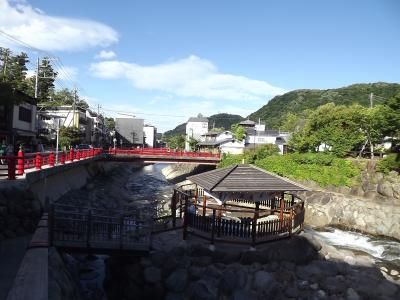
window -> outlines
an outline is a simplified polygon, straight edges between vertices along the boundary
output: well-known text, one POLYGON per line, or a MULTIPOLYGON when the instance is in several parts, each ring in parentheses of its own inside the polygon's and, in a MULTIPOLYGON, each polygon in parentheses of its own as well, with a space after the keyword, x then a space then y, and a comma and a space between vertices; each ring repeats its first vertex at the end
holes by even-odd
POLYGON ((31 110, 21 106, 19 106, 19 120, 22 121, 26 122, 31 123, 32 119, 32 117, 31 110))
POLYGON ((4 105, 0 105, 0 128, 1 128, 5 129, 7 126, 7 121, 6 106, 4 105))
POLYGON ((265 142, 265 138, 258 138, 258 143, 264 143, 265 142))
POLYGON ((202 128, 208 128, 208 124, 206 123, 202 123, 202 128))

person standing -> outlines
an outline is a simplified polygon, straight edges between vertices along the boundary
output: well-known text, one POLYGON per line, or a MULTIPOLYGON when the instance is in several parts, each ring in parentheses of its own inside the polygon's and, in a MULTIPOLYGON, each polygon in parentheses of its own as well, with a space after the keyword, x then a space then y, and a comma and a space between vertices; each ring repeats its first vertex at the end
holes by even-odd
MULTIPOLYGON (((7 146, 5 140, 3 140, 1 145, 0 146, 0 157, 2 156, 6 156, 7 152, 7 146)), ((2 163, 0 164, 4 164, 5 163, 5 159, 1 158, 0 162, 2 163)))

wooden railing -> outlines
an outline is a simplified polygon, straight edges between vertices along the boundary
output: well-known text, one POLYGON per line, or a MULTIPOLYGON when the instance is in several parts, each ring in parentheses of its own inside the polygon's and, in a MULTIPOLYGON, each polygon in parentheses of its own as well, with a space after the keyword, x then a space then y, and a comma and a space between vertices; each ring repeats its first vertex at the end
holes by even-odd
POLYGON ((44 167, 49 168, 59 165, 63 165, 67 163, 72 163, 81 160, 98 156, 103 154, 103 150, 99 148, 76 150, 72 149, 67 152, 62 151, 56 152, 51 151, 49 152, 40 152, 29 154, 25 154, 21 151, 19 151, 17 156, 0 156, 1 161, 5 163, 1 165, 6 167, 0 168, 0 177, 6 177, 11 180, 15 180, 17 176, 21 176, 26 173, 26 170, 39 170, 44 167))
MULTIPOLYGON (((57 247, 86 249, 84 248, 118 250, 138 250, 145 251, 149 249, 150 241, 151 225, 148 220, 141 218, 127 215, 127 212, 114 211, 86 208, 53 204, 51 207, 49 221, 50 244, 57 247)), ((139 214, 136 212, 130 212, 131 215, 139 214)))
MULTIPOLYGON (((183 207, 183 235, 185 240, 188 233, 195 235, 208 240, 212 243, 219 242, 225 242, 254 245, 277 239, 288 237, 303 230, 304 216, 304 201, 292 194, 288 194, 290 199, 270 199, 262 202, 265 208, 259 209, 259 203, 256 209, 251 209, 247 206, 225 204, 224 208, 209 205, 204 207, 198 203, 193 195, 195 191, 187 191, 177 188, 174 192, 171 202, 172 213, 174 210, 174 203, 185 201, 183 207), (232 214, 237 213, 243 215, 249 215, 252 217, 244 218, 222 216, 227 213, 232 214), (196 206, 196 211, 189 209, 191 205, 196 206), (268 217, 276 215, 274 219, 268 219, 268 217), (213 212, 206 215, 204 211, 213 212)), ((172 217, 176 217, 173 212, 172 217)), ((233 202, 241 202, 237 200, 233 202)))

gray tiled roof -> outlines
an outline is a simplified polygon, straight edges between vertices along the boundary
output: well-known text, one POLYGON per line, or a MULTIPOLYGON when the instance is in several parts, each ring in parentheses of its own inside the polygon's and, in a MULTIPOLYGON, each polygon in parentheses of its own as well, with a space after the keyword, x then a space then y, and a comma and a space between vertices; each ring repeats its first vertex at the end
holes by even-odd
POLYGON ((208 122, 208 119, 204 117, 190 117, 188 121, 189 122, 208 122))
POLYGON ((267 191, 271 192, 276 191, 302 191, 306 190, 304 187, 287 179, 254 166, 242 164, 240 165, 234 165, 226 168, 218 169, 211 171, 188 177, 187 179, 199 185, 208 191, 213 192, 262 192, 267 191))

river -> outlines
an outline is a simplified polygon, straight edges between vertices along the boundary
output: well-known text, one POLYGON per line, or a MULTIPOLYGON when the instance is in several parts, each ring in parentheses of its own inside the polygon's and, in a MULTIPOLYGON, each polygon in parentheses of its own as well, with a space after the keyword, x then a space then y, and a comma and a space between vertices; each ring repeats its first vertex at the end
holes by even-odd
MULTIPOLYGON (((98 178, 92 184, 91 192, 86 193, 81 191, 78 198, 81 199, 86 195, 93 205, 103 204, 109 206, 111 202, 122 195, 133 202, 140 201, 149 201, 156 204, 160 207, 169 200, 172 194, 173 185, 167 181, 161 173, 161 169, 167 165, 155 164, 133 169, 125 169, 124 174, 116 173, 112 175, 113 180, 108 176, 98 178), (119 182, 124 182, 123 186, 118 185, 119 182), (118 190, 123 188, 123 193, 118 190)), ((325 228, 317 230, 308 227, 305 229, 325 242, 338 248, 351 250, 356 254, 361 252, 367 254, 373 258, 378 266, 382 268, 386 268, 389 275, 392 270, 400 271, 400 242, 392 240, 349 231, 344 231, 337 228, 325 228)), ((81 287, 84 292, 86 299, 106 299, 102 287, 102 283, 104 279, 104 260, 108 257, 104 256, 90 257, 74 256, 77 261, 79 261, 81 287)), ((392 276, 398 279, 400 275, 394 273, 392 276)))

